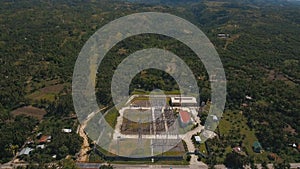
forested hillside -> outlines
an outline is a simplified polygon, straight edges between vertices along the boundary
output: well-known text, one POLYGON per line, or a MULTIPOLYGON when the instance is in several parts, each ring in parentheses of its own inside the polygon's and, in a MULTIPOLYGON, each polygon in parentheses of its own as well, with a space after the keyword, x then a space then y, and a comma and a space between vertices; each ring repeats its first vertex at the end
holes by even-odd
MULTIPOLYGON (((300 5, 283 1, 275 3, 252 1, 203 1, 191 0, 190 4, 179 1, 175 4, 167 2, 161 4, 148 4, 106 0, 96 1, 51 1, 26 0, 22 1, 0 1, 0 153, 0 162, 5 162, 15 154, 11 144, 21 147, 24 142, 36 125, 50 134, 55 133, 65 126, 72 127, 76 120, 67 120, 66 125, 64 119, 74 115, 71 94, 71 86, 73 69, 77 56, 87 39, 98 29, 105 24, 115 19, 132 13, 149 11, 160 12, 166 12, 183 17, 199 27, 209 38, 216 47, 224 66, 227 79, 227 100, 225 113, 230 117, 241 116, 240 122, 230 121, 236 124, 244 124, 261 143, 266 152, 276 154, 282 159, 293 162, 300 162, 300 152, 289 145, 296 143, 300 144, 300 11, 300 5), (17 108, 32 105, 47 111, 43 124, 29 118, 22 119, 12 116, 11 112, 17 108), (13 136, 7 129, 19 132, 20 137, 13 136), (220 33, 229 34, 227 38, 217 37, 220 33), (29 125, 23 128, 25 122, 29 125), (245 99, 248 95, 252 99, 245 99)), ((169 50, 181 57, 191 68, 198 81, 201 92, 201 101, 207 102, 210 98, 210 85, 207 74, 202 64, 191 50, 181 43, 171 38, 152 34, 130 37, 119 43, 108 53, 98 71, 97 82, 97 98, 100 105, 112 105, 110 93, 110 80, 116 67, 128 55, 138 50, 151 47, 157 47, 169 50)), ((178 90, 176 83, 168 74, 155 70, 146 70, 134 77, 130 90, 143 89, 148 91, 159 88, 169 91, 178 90)), ((220 155, 216 161, 221 162, 225 159, 228 147, 245 142, 248 136, 242 137, 243 133, 234 128, 230 134, 219 126, 218 133, 221 140, 213 140, 209 143, 220 155)), ((76 135, 71 135, 51 144, 56 149, 62 148, 61 157, 69 153, 74 155, 80 144, 80 139, 76 135), (61 145, 71 139, 77 144, 68 151, 61 145)), ((256 161, 268 159, 254 154, 256 161)), ((33 157, 40 160, 44 157, 33 157)), ((250 155, 252 150, 247 150, 250 155)))

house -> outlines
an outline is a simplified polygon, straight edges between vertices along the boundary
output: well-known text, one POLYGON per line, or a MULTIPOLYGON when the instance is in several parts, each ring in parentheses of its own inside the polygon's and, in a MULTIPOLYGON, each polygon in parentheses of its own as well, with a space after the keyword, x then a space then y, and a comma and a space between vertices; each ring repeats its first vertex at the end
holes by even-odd
POLYGON ((36 148, 39 149, 37 148, 44 149, 45 148, 45 144, 40 144, 42 145, 37 145, 36 148))
POLYGON ((171 106, 197 106, 197 101, 195 97, 184 97, 178 96, 180 97, 171 97, 171 106))
POLYGON ((257 141, 256 140, 253 144, 253 151, 257 153, 261 153, 263 150, 261 144, 257 141))
POLYGON ((194 138, 196 142, 197 143, 201 143, 201 139, 200 136, 194 136, 194 138))
POLYGON ((72 131, 72 129, 62 129, 62 132, 67 133, 71 133, 72 131))
POLYGON ((231 36, 228 34, 222 33, 218 33, 217 37, 218 35, 218 38, 229 38, 231 36))
POLYGON ((191 118, 190 114, 186 111, 180 111, 179 113, 180 119, 180 123, 181 127, 185 127, 191 122, 191 118))
POLYGON ((244 107, 248 107, 248 104, 247 103, 243 103, 242 106, 244 107))
POLYGON ((39 139, 41 138, 42 134, 42 132, 38 132, 40 133, 37 133, 36 138, 39 139))
POLYGON ((34 150, 34 149, 27 147, 25 148, 23 148, 20 152, 18 156, 27 155, 29 155, 30 152, 34 150))
POLYGON ((39 145, 41 143, 43 143, 51 142, 52 137, 50 136, 45 135, 41 136, 41 137, 38 141, 39 145))
POLYGON ((252 97, 247 95, 244 97, 248 100, 252 100, 252 97))

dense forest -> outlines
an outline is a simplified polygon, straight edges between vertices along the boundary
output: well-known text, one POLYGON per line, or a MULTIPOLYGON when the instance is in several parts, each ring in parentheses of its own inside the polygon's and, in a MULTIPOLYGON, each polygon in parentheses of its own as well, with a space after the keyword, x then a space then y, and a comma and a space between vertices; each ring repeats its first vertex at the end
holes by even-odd
MULTIPOLYGON (((208 1, 191 0, 188 4, 181 1, 174 3, 159 1, 150 4, 103 0, 99 1, 49 1, 27 0, 25 1, 0 1, 0 136, 0 162, 5 162, 12 158, 16 149, 20 149, 27 137, 32 137, 32 132, 36 126, 42 131, 51 134, 57 133, 62 127, 73 127, 77 120, 69 119, 74 113, 71 95, 71 87, 73 68, 80 49, 91 35, 103 25, 113 20, 131 13, 150 11, 161 12, 167 12, 185 18, 200 28, 209 38, 216 47, 224 66, 227 79, 227 95, 226 112, 243 112, 243 116, 246 120, 247 127, 254 131, 255 135, 266 151, 274 153, 290 162, 300 162, 300 153, 291 148, 290 144, 300 144, 300 47, 300 4, 284 1, 224 1, 220 0, 208 1), (42 122, 31 117, 17 116, 12 116, 11 111, 29 104, 47 111, 42 122), (218 33, 227 33, 230 37, 222 38, 218 37, 218 33), (245 98, 251 96, 251 100, 245 98)), ((161 48, 169 50, 181 57, 190 67, 198 81, 202 101, 207 102, 210 98, 210 87, 209 78, 202 63, 188 47, 174 39, 159 35, 147 34, 128 38, 117 44, 107 55, 99 67, 97 78, 97 98, 100 105, 112 105, 110 90, 110 80, 116 67, 125 57, 138 50, 153 47, 161 48)), ((172 77, 161 71, 148 69, 142 72, 133 79, 130 90, 141 89, 150 91, 158 87, 169 92, 179 88, 172 77)), ((79 148, 82 140, 77 134, 67 135, 59 134, 47 148, 46 153, 34 153, 28 161, 32 160, 45 163, 50 154, 58 154, 60 159, 69 154, 75 155, 79 148), (73 141, 72 147, 63 146, 71 140, 73 141)), ((224 136, 222 142, 223 146, 234 143, 226 140, 232 138, 224 136)), ((217 145, 218 140, 213 140, 208 144, 217 145)), ((236 142, 244 141, 237 138, 236 142)))

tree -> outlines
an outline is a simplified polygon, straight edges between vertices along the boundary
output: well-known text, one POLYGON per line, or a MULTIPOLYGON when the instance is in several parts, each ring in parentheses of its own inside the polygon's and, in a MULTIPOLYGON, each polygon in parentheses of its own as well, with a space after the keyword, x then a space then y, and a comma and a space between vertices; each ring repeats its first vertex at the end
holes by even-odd
POLYGON ((274 169, 290 169, 290 164, 286 161, 285 161, 278 163, 274 163, 273 165, 274 169))
POLYGON ((252 156, 250 156, 247 162, 249 162, 250 166, 251 169, 257 169, 257 166, 255 164, 254 157, 252 156))
POLYGON ((214 154, 210 155, 208 159, 207 158, 207 163, 210 169, 216 168, 214 167, 217 163, 216 159, 216 155, 212 155, 214 154))
POLYGON ((227 154, 225 159, 224 164, 226 167, 235 169, 239 169, 243 168, 244 162, 245 164, 244 157, 238 154, 233 152, 234 153, 229 153, 227 154))
POLYGON ((189 155, 186 155, 186 161, 190 161, 191 159, 191 155, 187 154, 189 155))
POLYGON ((59 150, 58 156, 61 158, 65 157, 68 153, 69 151, 68 147, 67 147, 65 145, 61 146, 58 150, 59 150))
POLYGON ((263 161, 261 165, 262 169, 269 169, 265 160, 264 163, 263 161))

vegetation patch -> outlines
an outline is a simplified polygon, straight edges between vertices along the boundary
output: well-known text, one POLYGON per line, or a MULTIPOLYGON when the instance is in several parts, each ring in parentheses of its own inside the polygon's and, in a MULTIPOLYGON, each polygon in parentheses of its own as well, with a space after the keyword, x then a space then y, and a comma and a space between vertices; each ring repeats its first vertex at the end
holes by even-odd
POLYGON ((28 99, 33 100, 41 100, 54 101, 56 96, 62 91, 65 85, 63 84, 58 84, 56 85, 55 85, 44 87, 28 95, 27 96, 28 99))
POLYGON ((260 140, 256 136, 254 130, 251 130, 247 124, 247 119, 243 116, 242 112, 236 112, 228 111, 223 114, 223 118, 222 118, 216 131, 219 137, 207 141, 207 144, 210 150, 216 157, 215 159, 217 163, 222 163, 226 160, 226 155, 234 151, 235 148, 240 147, 241 151, 239 153, 252 158, 257 162, 268 161, 267 157, 268 153, 267 151, 260 153, 255 153, 252 147, 254 142, 260 140))

